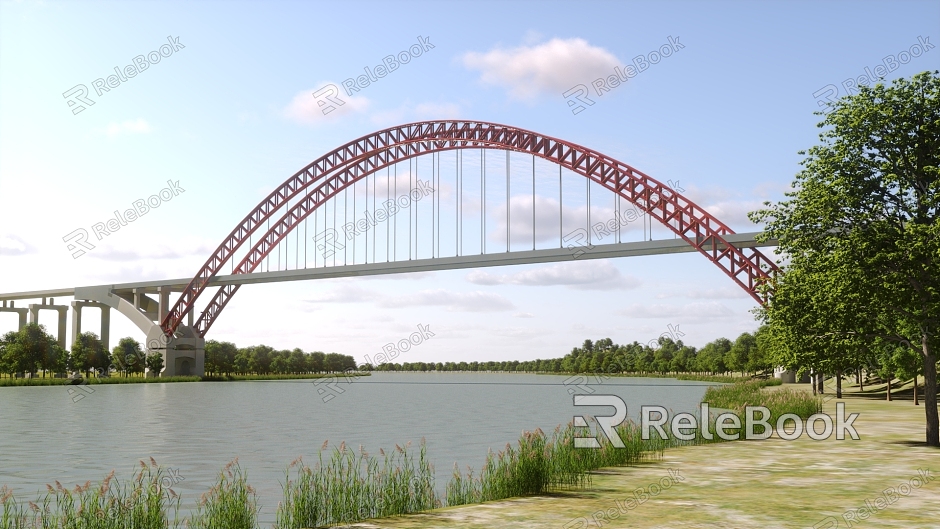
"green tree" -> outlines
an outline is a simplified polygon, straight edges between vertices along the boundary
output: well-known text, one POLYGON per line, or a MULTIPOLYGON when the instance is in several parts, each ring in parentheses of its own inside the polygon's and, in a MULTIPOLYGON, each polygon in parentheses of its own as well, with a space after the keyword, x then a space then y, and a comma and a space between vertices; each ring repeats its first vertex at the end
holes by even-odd
POLYGON ((84 332, 77 336, 70 355, 70 363, 73 369, 84 372, 87 375, 90 370, 96 370, 100 373, 107 372, 110 368, 112 360, 110 353, 105 349, 97 334, 90 332, 84 332))
POLYGON ((44 377, 46 372, 57 373, 64 373, 68 368, 68 361, 69 355, 68 351, 61 347, 57 341, 52 343, 48 349, 42 365, 44 372, 44 377))
POLYGON ((252 350, 249 348, 238 348, 233 364, 233 369, 236 374, 246 374, 250 372, 252 363, 252 350))
POLYGON ((714 374, 727 372, 727 367, 725 361, 727 354, 731 349, 732 343, 727 338, 720 338, 706 344, 698 353, 696 360, 699 371, 705 371, 714 374))
POLYGON ((672 367, 674 358, 680 347, 670 337, 661 337, 657 339, 658 347, 653 354, 653 366, 654 370, 662 374, 669 372, 672 367))
POLYGON ((725 358, 725 364, 729 370, 744 373, 748 370, 749 364, 749 360, 757 346, 755 335, 745 332, 740 335, 735 341, 725 358))
POLYGON ((767 337, 771 336, 766 325, 762 325, 754 335, 754 346, 750 350, 747 363, 747 371, 753 373, 759 373, 772 371, 774 364, 772 360, 773 350, 772 352, 773 342, 767 337))
POLYGON ((765 287, 774 293, 760 313, 794 364, 825 361, 835 368, 856 362, 856 350, 878 339, 890 340, 920 354, 925 381, 926 441, 929 446, 940 446, 936 380, 937 352, 940 336, 940 147, 940 72, 924 72, 909 79, 896 79, 891 85, 859 86, 859 93, 830 104, 830 111, 820 124, 820 144, 800 153, 806 157, 787 200, 750 214, 753 222, 766 223, 765 237, 777 239, 785 263, 783 272, 765 287))
POLYGON ((49 370, 54 371, 59 365, 62 353, 54 337, 47 333, 43 325, 30 323, 18 331, 5 334, 2 340, 2 350, 0 350, 0 363, 3 367, 3 371, 10 374, 24 372, 34 375, 41 369, 45 371, 49 370))
POLYGON ((324 368, 324 360, 325 356, 323 352, 316 351, 308 354, 308 370, 314 373, 319 373, 323 372, 324 368))
POLYGON ((249 348, 251 361, 250 362, 250 370, 257 374, 268 374, 271 370, 271 363, 273 359, 272 355, 275 351, 273 348, 265 345, 257 345, 249 348))
POLYGON ((151 376, 159 376, 164 368, 164 362, 163 355, 158 352, 152 352, 146 356, 145 364, 151 376))
POLYGON ((288 373, 290 367, 289 360, 289 351, 275 351, 271 353, 270 371, 279 374, 284 374, 288 373))
POLYGON ((112 362, 115 369, 121 372, 125 376, 131 373, 143 372, 145 360, 145 356, 138 341, 131 337, 125 337, 120 340, 118 344, 112 349, 112 362))
POLYGON ((13 347, 16 342, 16 331, 9 331, 0 338, 0 372, 5 373, 11 376, 16 372, 14 359, 13 358, 13 347))
POLYGON ((227 374, 233 372, 235 359, 239 349, 232 342, 220 342, 213 340, 208 340, 205 345, 205 372, 215 374, 227 374))
POLYGON ((301 349, 295 348, 290 352, 288 364, 289 364, 289 371, 296 374, 306 373, 308 370, 306 356, 301 349))

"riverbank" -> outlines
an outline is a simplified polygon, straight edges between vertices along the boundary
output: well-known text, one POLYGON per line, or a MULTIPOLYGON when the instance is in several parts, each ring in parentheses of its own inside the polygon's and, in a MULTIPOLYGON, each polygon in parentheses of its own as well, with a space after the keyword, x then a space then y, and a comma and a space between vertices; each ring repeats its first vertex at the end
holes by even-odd
MULTIPOLYGON (((845 527, 844 515, 861 519, 862 513, 854 512, 881 498, 885 490, 921 477, 921 469, 940 476, 940 450, 924 446, 924 409, 903 401, 890 402, 851 398, 827 401, 823 411, 835 417, 837 402, 846 402, 846 412, 860 414, 854 424, 861 439, 813 441, 804 436, 794 441, 772 439, 671 448, 658 460, 644 462, 632 467, 612 468, 595 472, 591 490, 489 502, 485 504, 447 508, 416 515, 358 523, 351 526, 376 529, 525 528, 585 529, 599 527, 655 528, 664 526, 694 528, 731 527, 742 529, 776 527, 807 528, 824 521, 828 515, 839 520, 839 527, 845 527), (638 489, 650 498, 638 505, 633 492, 638 489)), ((869 515, 864 527, 940 527, 940 486, 935 479, 869 515)), ((782 386, 809 392, 808 384, 782 386)), ((823 523, 817 527, 837 527, 823 523)))
POLYGON ((196 382, 256 381, 314 379, 333 377, 360 376, 369 376, 369 373, 355 373, 290 374, 286 375, 277 374, 261 375, 210 375, 201 377, 193 376, 160 377, 116 376, 107 377, 67 378, 39 377, 33 378, 0 378, 0 387, 47 386, 70 385, 83 385, 157 383, 196 382))

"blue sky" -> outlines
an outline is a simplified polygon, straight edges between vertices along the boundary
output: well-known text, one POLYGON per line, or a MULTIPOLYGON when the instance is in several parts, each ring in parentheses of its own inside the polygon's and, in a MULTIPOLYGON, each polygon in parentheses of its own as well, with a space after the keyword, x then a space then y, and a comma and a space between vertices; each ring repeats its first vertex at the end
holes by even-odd
MULTIPOLYGON (((844 96, 845 83, 893 57, 939 43, 939 2, 164 2, 0 2, 0 292, 192 276, 228 232, 268 193, 304 165, 337 146, 381 128, 418 120, 460 118, 504 123, 566 139, 610 155, 664 182, 677 181, 684 194, 738 231, 756 231, 745 215, 766 200, 780 200, 799 168, 799 151, 817 143, 818 91, 831 84, 844 96), (185 191, 100 242, 88 254, 73 260, 61 237, 99 222, 166 187, 175 179, 185 191), (324 117, 311 93, 329 83, 339 84, 418 42, 421 36, 434 47, 346 99, 347 104, 324 117), (580 83, 587 84, 669 43, 683 46, 618 87, 593 98, 595 104, 574 115, 561 93, 580 83), (99 96, 92 84, 167 43, 170 36, 183 47, 99 96), (81 83, 94 103, 75 115, 62 94, 81 83)), ((676 325, 693 346, 755 329, 752 300, 700 254, 625 259, 243 287, 210 332, 207 338, 353 354, 359 359, 407 336, 424 323, 436 336, 398 359, 402 361, 496 360, 559 357, 588 337, 647 342, 676 325)), ((940 50, 929 49, 884 75, 889 80, 940 67, 940 50)), ((112 336, 139 336, 134 326, 115 316, 112 336)), ((575 202, 584 181, 567 174, 575 202)), ((498 198, 486 212, 498 228, 498 198)), ((2 331, 15 327, 14 315, 0 317, 2 331)), ((611 197, 597 194, 594 203, 609 210, 611 197)), ((539 200, 551 201, 546 186, 538 186, 539 200)), ((497 229, 487 234, 488 244, 499 244, 497 229)), ((96 315, 89 311, 87 329, 97 328, 96 315)), ((672 237, 665 229, 654 227, 654 237, 672 237)), ((540 166, 540 183, 552 169, 540 166)), ((51 314, 40 321, 52 327, 51 314)))

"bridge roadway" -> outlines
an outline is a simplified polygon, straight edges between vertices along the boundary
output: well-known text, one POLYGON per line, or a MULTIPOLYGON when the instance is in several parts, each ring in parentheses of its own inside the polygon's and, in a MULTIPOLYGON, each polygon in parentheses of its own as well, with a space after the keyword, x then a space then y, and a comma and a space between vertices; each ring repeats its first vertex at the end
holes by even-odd
MULTIPOLYGON (((249 284, 404 273, 553 262, 695 252, 697 249, 681 239, 658 240, 596 245, 591 249, 584 247, 563 248, 443 257, 376 263, 332 266, 281 271, 215 276, 209 280, 209 286, 222 286, 232 284, 249 284)), ((182 291, 192 278, 181 278, 108 285, 112 293, 122 296, 131 296, 135 293, 156 293, 159 287, 175 292, 182 291)), ((0 293, 0 301, 47 298, 66 296, 74 296, 76 287, 56 289, 7 293, 0 293)), ((739 248, 770 247, 778 245, 776 239, 758 243, 756 237, 760 232, 748 232, 722 236, 727 242, 739 248)))

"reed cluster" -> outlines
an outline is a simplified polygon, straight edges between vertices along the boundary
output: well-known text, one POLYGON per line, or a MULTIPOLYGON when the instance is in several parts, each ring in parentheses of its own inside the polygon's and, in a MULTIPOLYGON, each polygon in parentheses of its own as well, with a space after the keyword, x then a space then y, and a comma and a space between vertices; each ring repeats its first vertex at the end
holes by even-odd
POLYGON ((550 437, 541 430, 523 433, 515 449, 510 445, 496 454, 489 453, 478 477, 474 477, 473 469, 469 468, 464 476, 455 465, 454 474, 446 488, 446 499, 448 506, 482 502, 511 497, 529 495, 590 486, 591 471, 599 468, 634 464, 646 458, 661 456, 664 448, 677 444, 674 440, 642 439, 639 426, 632 422, 626 422, 613 429, 625 445, 619 449, 603 435, 598 437, 599 448, 587 449, 574 447, 579 428, 569 425, 565 428, 557 427, 550 437))
POLYGON ((372 457, 360 447, 357 453, 342 443, 324 462, 323 451, 327 446, 326 442, 321 449, 318 463, 311 468, 298 458, 288 467, 283 501, 278 505, 276 529, 291 529, 324 527, 367 519, 412 513, 432 509, 441 505, 434 491, 433 467, 427 459, 425 442, 422 438, 417 458, 409 451, 410 443, 389 452, 379 451, 380 458, 372 457))
POLYGON ((165 479, 164 472, 152 458, 149 465, 142 461, 131 482, 120 483, 114 476, 113 470, 97 487, 88 482, 71 490, 66 489, 57 480, 55 487, 47 484, 47 492, 36 502, 28 502, 28 507, 18 503, 9 489, 4 486, 0 491, 0 502, 3 508, 0 523, 2 529, 52 528, 83 529, 163 529, 181 527, 178 517, 179 497, 174 491, 163 486, 165 479), (169 512, 173 514, 172 520, 168 516, 169 512))
POLYGON ((754 380, 718 387, 708 387, 702 401, 707 402, 711 407, 727 409, 744 414, 746 406, 764 406, 770 409, 774 419, 786 413, 793 413, 805 419, 814 414, 822 411, 822 399, 807 393, 789 388, 773 391, 761 391, 767 385, 758 380, 754 380))
MULTIPOLYGON (((730 410, 740 417, 743 424, 747 406, 763 406, 769 409, 771 415, 767 422, 772 425, 776 425, 779 417, 785 414, 794 414, 801 418, 806 419, 813 415, 822 411, 822 398, 808 393, 788 388, 772 391, 761 391, 766 385, 761 381, 755 380, 719 387, 709 387, 702 400, 712 407, 730 410)), ((764 427, 758 423, 755 427, 755 433, 759 434, 763 433, 764 427)))
POLYGON ((198 504, 196 512, 188 523, 188 527, 192 529, 253 529, 257 527, 258 502, 256 492, 247 482, 247 473, 241 471, 237 458, 225 466, 220 474, 217 483, 208 492, 203 494, 198 504))

